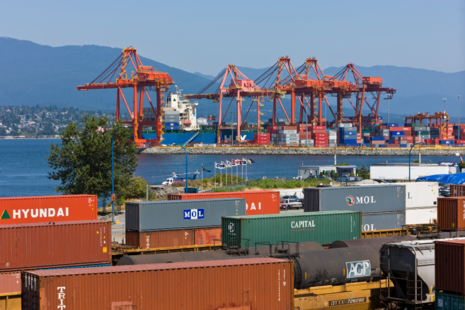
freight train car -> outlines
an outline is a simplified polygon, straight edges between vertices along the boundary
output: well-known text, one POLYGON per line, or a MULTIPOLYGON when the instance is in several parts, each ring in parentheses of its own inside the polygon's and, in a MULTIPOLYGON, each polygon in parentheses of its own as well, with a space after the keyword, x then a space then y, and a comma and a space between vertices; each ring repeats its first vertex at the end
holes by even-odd
MULTIPOLYGON (((380 267, 388 283, 393 283, 395 290, 391 290, 389 286, 384 290, 381 291, 381 300, 386 307, 391 308, 395 308, 399 307, 408 309, 429 308, 434 308, 435 284, 435 244, 436 240, 428 240, 426 241, 409 241, 384 244, 380 252, 380 267)), ((458 238, 452 240, 465 240, 465 238, 458 238)), ((446 241, 451 239, 441 239, 441 241, 446 241)))
POLYGON ((87 269, 26 272, 22 274, 22 308, 30 310, 63 309, 83 310, 104 309, 213 309, 229 308, 257 310, 294 310, 293 264, 291 261, 271 258, 253 258, 245 259, 148 265, 107 267, 87 269), (96 293, 101 287, 105 287, 105 296, 96 293))

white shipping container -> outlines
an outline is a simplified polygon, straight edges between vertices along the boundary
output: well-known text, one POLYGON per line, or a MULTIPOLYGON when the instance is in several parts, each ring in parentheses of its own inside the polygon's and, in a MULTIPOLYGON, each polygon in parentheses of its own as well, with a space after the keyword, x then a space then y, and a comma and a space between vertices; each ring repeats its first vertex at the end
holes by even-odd
POLYGON ((406 191, 406 209, 421 207, 437 207, 437 199, 439 195, 439 186, 437 182, 411 182, 409 183, 399 183, 405 185, 406 191))
MULTIPOLYGON (((396 164, 388 165, 383 164, 381 165, 370 165, 370 175, 371 179, 392 180, 409 180, 409 168, 408 164, 396 164)), ((420 166, 417 164, 412 164, 410 170, 411 176, 411 180, 415 181, 416 179, 420 177, 438 174, 445 174, 456 173, 456 167, 443 166, 439 165, 427 164, 423 164, 420 166)))
POLYGON ((437 207, 431 207, 427 208, 417 208, 407 209, 406 212, 406 218, 405 223, 406 225, 421 224, 428 224, 435 223, 437 219, 437 207))

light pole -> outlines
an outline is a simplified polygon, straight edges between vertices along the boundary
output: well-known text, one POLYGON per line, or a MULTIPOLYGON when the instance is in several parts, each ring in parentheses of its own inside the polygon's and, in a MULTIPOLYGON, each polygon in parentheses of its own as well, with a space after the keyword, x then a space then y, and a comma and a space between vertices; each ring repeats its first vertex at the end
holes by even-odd
POLYGON ((460 96, 462 95, 457 95, 458 101, 458 140, 462 139, 461 138, 460 120, 460 96))
POLYGON ((179 146, 185 151, 186 159, 186 183, 185 181, 186 185, 185 192, 187 195, 188 191, 188 159, 187 152, 184 146, 179 144, 174 144, 178 146, 179 146))
POLYGON ((114 183, 114 140, 116 132, 120 129, 124 127, 122 126, 120 127, 118 127, 113 133, 111 142, 112 144, 112 223, 115 223, 114 217, 115 213, 115 202, 114 183))
POLYGON ((306 146, 308 149, 308 116, 306 111, 305 109, 306 114, 305 112, 306 116, 306 146))
POLYGON ((445 108, 445 103, 447 99, 448 98, 443 98, 444 104, 444 113, 446 111, 445 108))
POLYGON ((414 146, 417 145, 421 145, 425 143, 421 142, 417 142, 419 143, 414 143, 411 147, 409 153, 409 183, 411 180, 411 162, 410 160, 411 156, 411 152, 414 146))
POLYGON ((232 116, 231 121, 232 119, 231 126, 231 145, 233 145, 233 117, 235 112, 233 111, 229 112, 231 113, 231 118, 232 116))

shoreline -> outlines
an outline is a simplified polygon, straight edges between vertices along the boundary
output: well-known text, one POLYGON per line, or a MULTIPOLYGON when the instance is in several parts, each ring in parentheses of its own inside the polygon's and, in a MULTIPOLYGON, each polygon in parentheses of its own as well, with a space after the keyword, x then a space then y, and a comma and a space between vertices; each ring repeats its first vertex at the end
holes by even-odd
MULTIPOLYGON (((186 150, 189 155, 273 155, 295 155, 324 156, 334 156, 334 148, 280 148, 276 147, 260 148, 220 147, 186 147, 186 150)), ((411 148, 366 148, 362 149, 354 148, 337 148, 337 156, 408 156, 411 148)), ((456 156, 456 154, 465 151, 465 148, 421 148, 421 156, 456 156)), ((140 149, 138 154, 151 155, 160 155, 185 154, 183 149, 179 147, 159 147, 153 148, 140 149)), ((413 148, 410 155, 419 155, 419 148, 413 148)))

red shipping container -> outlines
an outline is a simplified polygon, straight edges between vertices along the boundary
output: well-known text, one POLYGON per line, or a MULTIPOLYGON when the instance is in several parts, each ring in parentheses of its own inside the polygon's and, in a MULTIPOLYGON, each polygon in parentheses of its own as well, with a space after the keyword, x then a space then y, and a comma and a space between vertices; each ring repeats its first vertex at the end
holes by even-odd
POLYGON ((326 127, 324 126, 308 126, 309 130, 326 130, 326 127))
POLYGON ((442 290, 457 293, 465 296, 465 240, 444 240, 444 241, 435 241, 435 287, 436 291, 442 290))
POLYGON ((411 127, 390 127, 389 130, 392 131, 409 131, 409 132, 411 131, 411 127))
POLYGON ((218 228, 203 228, 195 229, 195 245, 199 245, 212 244, 221 245, 222 233, 221 227, 216 227, 218 228), (219 239, 220 240, 215 240, 215 239, 219 239))
POLYGON ((145 249, 163 248, 168 247, 191 246, 195 244, 194 242, 195 234, 193 229, 186 229, 182 230, 159 231, 147 232, 143 232, 128 230, 126 232, 126 244, 130 246, 134 246, 138 248, 145 249))
POLYGON ((280 213, 280 194, 276 191, 244 191, 242 192, 225 192, 209 193, 187 194, 172 194, 168 195, 168 200, 181 200, 204 199, 238 198, 242 198, 246 199, 246 215, 278 214, 280 213))
POLYGON ((465 197, 439 197, 437 200, 438 205, 437 208, 437 213, 438 223, 440 230, 447 231, 465 230, 465 197))
POLYGON ((111 222, 94 220, 92 221, 78 221, 51 223, 40 223, 16 225, 0 225, 0 271, 61 267, 76 265, 103 264, 111 263, 111 222))
POLYGON ((328 133, 314 133, 313 136, 316 137, 328 137, 328 133))
POLYGON ((93 195, 59 195, 55 196, 42 196, 20 197, 14 197, 0 198, 0 225, 13 224, 18 224, 51 222, 79 221, 80 220, 97 220, 98 216, 97 203, 97 196, 93 195))
POLYGON ((17 271, 13 272, 8 272, 0 273, 0 296, 3 295, 8 295, 14 293, 21 293, 21 273, 20 271, 17 271))
POLYGON ((294 272, 293 261, 273 258, 250 258, 248 259, 239 259, 122 266, 26 272, 22 274, 22 309, 34 310, 43 309, 101 310, 146 309, 189 309, 294 310, 294 272))

